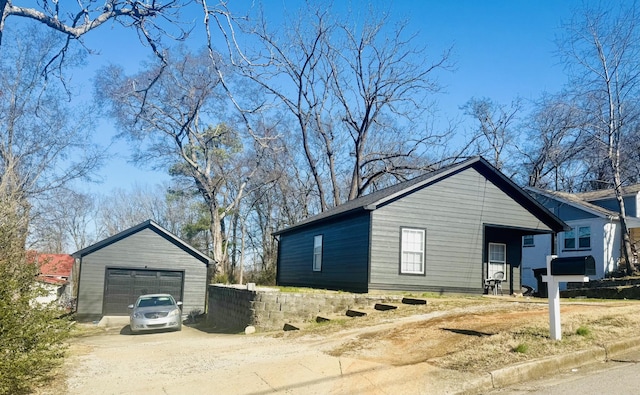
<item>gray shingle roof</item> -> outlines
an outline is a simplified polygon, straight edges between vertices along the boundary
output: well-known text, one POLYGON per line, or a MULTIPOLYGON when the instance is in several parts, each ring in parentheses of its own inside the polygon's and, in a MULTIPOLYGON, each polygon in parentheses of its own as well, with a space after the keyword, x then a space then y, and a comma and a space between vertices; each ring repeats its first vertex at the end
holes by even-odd
MULTIPOLYGON (((544 190, 538 188, 528 187, 525 189, 538 194, 572 206, 578 209, 592 214, 598 217, 619 221, 620 219, 620 213, 615 211, 610 210, 589 202, 588 200, 598 200, 604 198, 610 198, 616 195, 613 190, 603 190, 591 192, 574 194, 565 192, 544 190)), ((636 228, 640 227, 640 219, 632 216, 626 216, 627 227, 636 228)), ((625 195, 635 194, 639 191, 640 183, 625 190, 625 195)))
POLYGON ((538 188, 528 187, 526 189, 538 194, 563 202, 584 211, 590 212, 593 214, 601 217, 618 218, 619 214, 618 213, 604 208, 588 202, 580 197, 581 194, 574 194, 565 192, 544 190, 538 188))
MULTIPOLYGON (((580 193, 576 193, 575 195, 585 201, 590 201, 615 197, 615 189, 604 189, 600 190, 580 193)), ((640 192, 640 184, 633 184, 635 185, 626 186, 622 188, 623 196, 633 195, 640 192)))

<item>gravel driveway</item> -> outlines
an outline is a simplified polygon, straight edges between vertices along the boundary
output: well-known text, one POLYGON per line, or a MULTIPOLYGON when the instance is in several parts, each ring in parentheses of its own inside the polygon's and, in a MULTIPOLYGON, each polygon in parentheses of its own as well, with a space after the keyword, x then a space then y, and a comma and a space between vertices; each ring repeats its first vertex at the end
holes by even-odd
POLYGON ((136 335, 121 334, 116 329, 105 334, 78 339, 72 346, 72 357, 67 361, 68 373, 67 385, 69 394, 264 394, 277 392, 278 387, 292 387, 287 378, 294 374, 297 383, 318 393, 328 393, 327 388, 323 383, 323 379, 341 375, 338 359, 309 348, 268 337, 207 333, 184 326, 182 332, 155 333, 136 335))
POLYGON ((451 393, 453 385, 460 389, 460 380, 450 380, 449 373, 425 363, 408 366, 397 366, 341 356, 331 356, 327 352, 341 343, 357 336, 357 334, 340 333, 333 337, 307 335, 290 337, 286 336, 207 333, 184 325, 182 332, 153 333, 131 336, 125 327, 119 326, 98 334, 74 339, 64 368, 67 375, 67 394, 239 394, 248 395, 271 394, 326 394, 451 393))
MULTIPOLYGON (((548 327, 548 309, 546 303, 509 298, 456 300, 444 298, 424 306, 406 307, 408 316, 397 312, 373 313, 369 316, 348 321, 354 325, 322 327, 317 330, 246 335, 238 334, 209 333, 186 326, 179 332, 129 335, 126 323, 121 322, 95 334, 73 339, 68 357, 65 361, 66 388, 59 387, 40 393, 48 395, 66 392, 70 394, 240 394, 453 394, 474 388, 487 377, 487 370, 452 370, 437 362, 440 358, 459 353, 461 358, 467 358, 466 349, 476 353, 495 338, 500 346, 511 347, 501 341, 511 329, 521 330, 534 324, 541 328, 548 327)), ((640 325, 637 312, 640 305, 634 301, 619 301, 607 303, 580 302, 563 305, 563 322, 569 332, 583 324, 593 329, 592 336, 619 337, 629 333, 636 333, 640 325)), ((519 355, 507 350, 504 354, 506 363, 519 355)), ((543 352, 548 346, 542 337, 538 342, 543 352)), ((493 362, 496 355, 493 351, 485 356, 493 362)))

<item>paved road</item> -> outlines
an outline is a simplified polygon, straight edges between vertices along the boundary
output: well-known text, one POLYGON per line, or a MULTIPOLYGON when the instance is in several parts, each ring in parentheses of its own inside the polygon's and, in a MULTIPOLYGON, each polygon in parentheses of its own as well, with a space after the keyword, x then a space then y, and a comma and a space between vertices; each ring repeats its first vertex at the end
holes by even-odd
POLYGON ((612 361, 597 363, 573 370, 548 379, 543 379, 519 384, 505 388, 492 391, 485 394, 516 395, 563 395, 570 394, 593 395, 609 394, 624 395, 633 395, 640 394, 640 349, 615 357, 612 361))

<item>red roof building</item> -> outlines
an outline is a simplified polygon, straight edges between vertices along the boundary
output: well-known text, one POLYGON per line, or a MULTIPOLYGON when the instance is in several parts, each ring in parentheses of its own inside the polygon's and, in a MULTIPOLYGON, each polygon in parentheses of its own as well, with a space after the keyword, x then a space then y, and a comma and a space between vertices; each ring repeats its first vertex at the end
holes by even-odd
POLYGON ((40 267, 39 274, 39 279, 46 283, 60 285, 66 283, 70 278, 74 262, 74 258, 70 255, 66 254, 44 254, 36 253, 37 261, 40 267))

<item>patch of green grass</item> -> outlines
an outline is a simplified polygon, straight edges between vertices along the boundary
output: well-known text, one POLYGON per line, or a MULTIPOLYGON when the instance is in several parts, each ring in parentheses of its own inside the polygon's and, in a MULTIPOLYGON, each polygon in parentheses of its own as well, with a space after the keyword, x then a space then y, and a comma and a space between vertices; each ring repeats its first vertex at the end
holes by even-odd
POLYGON ((582 336, 587 336, 591 334, 591 330, 587 327, 585 326, 581 326, 576 330, 576 334, 582 336))
POLYGON ((525 343, 521 343, 512 349, 513 352, 518 353, 526 354, 528 352, 529 346, 525 343))

